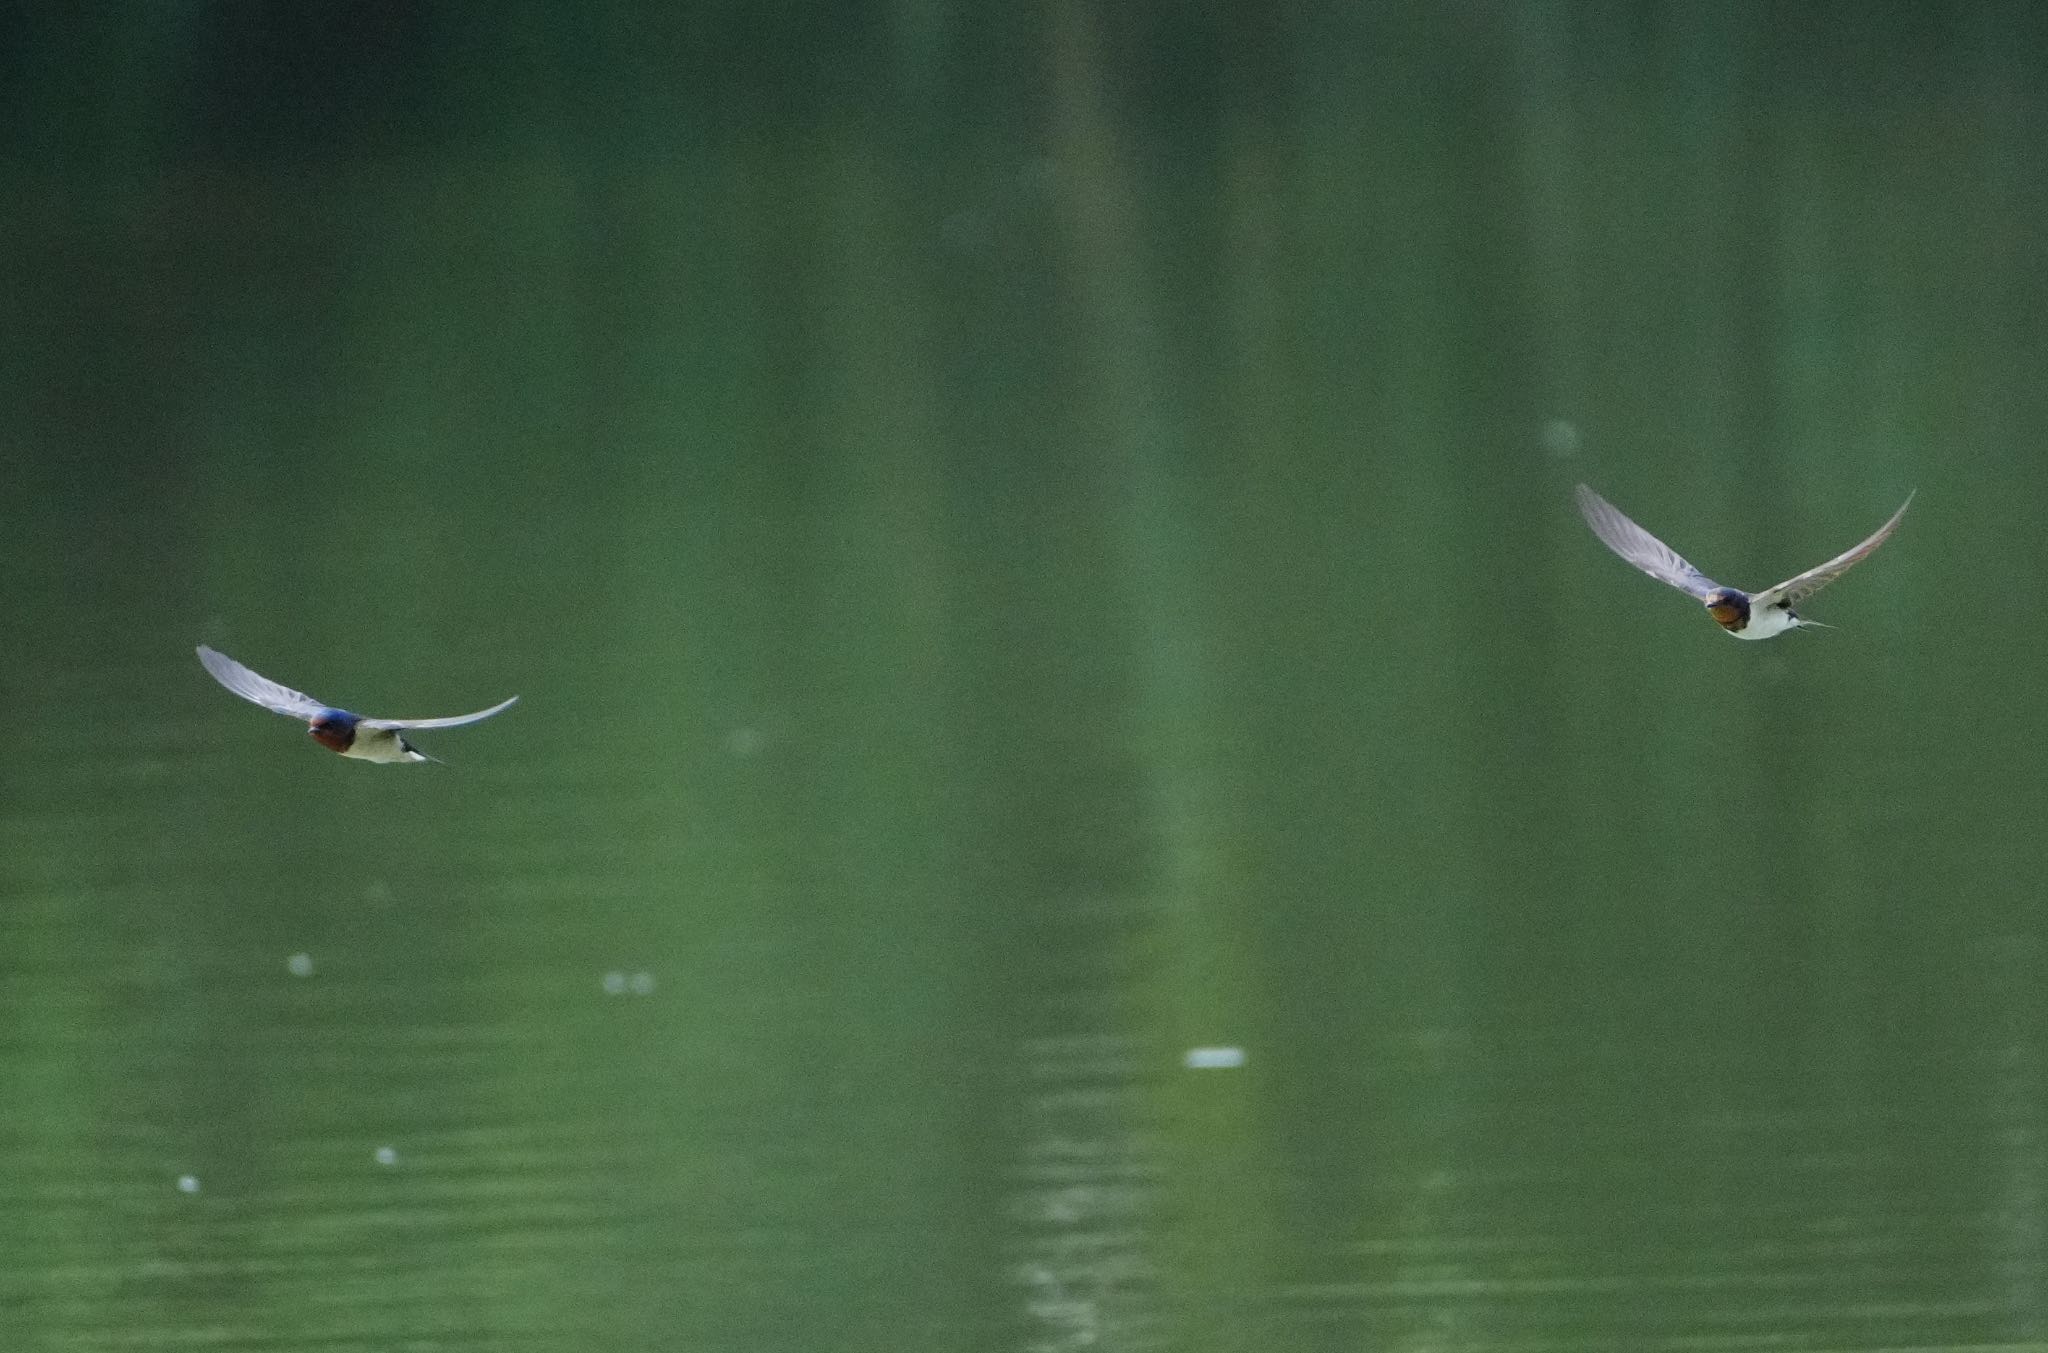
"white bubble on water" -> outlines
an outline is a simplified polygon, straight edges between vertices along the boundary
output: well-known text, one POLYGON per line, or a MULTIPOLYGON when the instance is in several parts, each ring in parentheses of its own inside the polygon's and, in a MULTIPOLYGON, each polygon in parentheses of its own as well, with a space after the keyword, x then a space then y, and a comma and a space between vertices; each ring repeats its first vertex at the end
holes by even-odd
POLYGON ((183 1174, 176 1181, 177 1190, 187 1194, 197 1194, 201 1188, 201 1183, 197 1176, 190 1174, 183 1174))
POLYGON ((293 976, 303 978, 312 975, 315 969, 314 963, 309 954, 301 952, 290 955, 287 961, 287 970, 293 976))
POLYGON ((1241 1067, 1245 1064, 1246 1056, 1243 1048, 1234 1046, 1191 1047, 1184 1055, 1184 1065, 1191 1069, 1224 1069, 1241 1067))
POLYGON ((621 994, 626 990, 627 980, 626 974, 619 971, 609 971, 602 976, 602 987, 606 994, 611 995, 621 994))
POLYGON ((395 1165, 399 1158, 398 1153, 394 1147, 385 1145, 377 1148, 374 1154, 375 1161, 380 1165, 389 1167, 395 1165))
POLYGON ((632 974, 628 980, 628 987, 632 994, 639 996, 651 995, 655 989, 656 981, 650 973, 643 971, 639 971, 632 974))

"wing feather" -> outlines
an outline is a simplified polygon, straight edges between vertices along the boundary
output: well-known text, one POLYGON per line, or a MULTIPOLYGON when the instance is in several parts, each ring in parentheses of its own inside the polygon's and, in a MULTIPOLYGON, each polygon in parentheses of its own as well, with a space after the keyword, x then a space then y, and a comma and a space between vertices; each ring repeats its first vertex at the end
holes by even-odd
POLYGON ((1719 586, 1680 555, 1634 522, 1585 484, 1579 484, 1576 490, 1577 502, 1583 517, 1596 536, 1621 558, 1648 575, 1702 600, 1719 586))
POLYGON ((1757 595, 1754 602, 1760 606, 1780 604, 1793 605, 1823 588, 1837 579, 1849 569, 1875 551, 1895 531, 1914 497, 1910 492, 1908 499, 1878 530, 1853 548, 1814 568, 1808 570, 1757 595))
POLYGON ((500 713, 517 702, 519 697, 515 695, 489 708, 466 715, 424 719, 387 719, 365 718, 361 722, 369 727, 385 729, 428 729, 457 727, 475 723, 500 713))
POLYGON ((230 692, 286 717, 309 720, 330 707, 308 695, 265 678, 231 658, 205 645, 199 645, 195 651, 209 673, 230 692))

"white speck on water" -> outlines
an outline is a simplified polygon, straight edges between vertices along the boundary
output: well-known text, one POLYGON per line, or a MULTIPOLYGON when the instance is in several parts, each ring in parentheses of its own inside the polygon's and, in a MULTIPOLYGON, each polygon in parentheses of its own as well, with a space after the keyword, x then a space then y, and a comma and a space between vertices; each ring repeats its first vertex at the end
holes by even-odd
POLYGON ((618 971, 609 971, 604 974, 602 980, 603 989, 607 995, 615 995, 622 994, 626 988, 626 974, 618 971))
POLYGON ((188 1194, 195 1194, 200 1191, 201 1183, 197 1176, 190 1174, 184 1174, 177 1179, 176 1186, 179 1191, 188 1194))
POLYGON ((384 1145, 377 1148, 374 1154, 375 1161, 380 1165, 389 1167, 395 1165, 399 1158, 397 1150, 389 1145, 384 1145))
POLYGON ((312 975, 315 969, 313 961, 308 954, 301 952, 292 954, 287 961, 288 972, 293 976, 303 978, 312 975))
POLYGON ((1541 432, 1541 441, 1546 452, 1552 459, 1567 459, 1577 455, 1580 443, 1580 434, 1576 425, 1565 419, 1552 419, 1545 423, 1541 432))
POLYGON ((656 985, 655 980, 651 974, 644 971, 632 973, 628 981, 628 987, 632 994, 639 996, 646 996, 652 994, 656 985))
POLYGON ((1184 1065, 1191 1069, 1224 1069, 1242 1067, 1245 1063, 1245 1053, 1242 1048, 1233 1046, 1192 1047, 1184 1055, 1184 1065))

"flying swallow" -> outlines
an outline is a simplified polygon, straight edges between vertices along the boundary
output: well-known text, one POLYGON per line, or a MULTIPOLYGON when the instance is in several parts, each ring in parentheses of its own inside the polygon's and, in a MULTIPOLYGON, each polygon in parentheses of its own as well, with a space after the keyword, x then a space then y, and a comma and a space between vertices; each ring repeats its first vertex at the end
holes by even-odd
POLYGON ((1740 639, 1765 639, 1798 627, 1819 625, 1796 614, 1792 606, 1829 584, 1874 551, 1892 534, 1912 502, 1912 495, 1878 530, 1853 548, 1820 565, 1754 595, 1719 585, 1584 484, 1575 490, 1580 511, 1591 529, 1614 553, 1643 572, 1699 599, 1721 628, 1740 639))
POLYGON ((381 763, 439 761, 415 748, 400 730, 459 727, 499 714, 517 701, 517 695, 489 708, 467 715, 425 719, 373 719, 331 706, 268 679, 208 646, 201 645, 195 651, 208 672, 230 692, 279 714, 307 721, 311 737, 342 756, 381 763))

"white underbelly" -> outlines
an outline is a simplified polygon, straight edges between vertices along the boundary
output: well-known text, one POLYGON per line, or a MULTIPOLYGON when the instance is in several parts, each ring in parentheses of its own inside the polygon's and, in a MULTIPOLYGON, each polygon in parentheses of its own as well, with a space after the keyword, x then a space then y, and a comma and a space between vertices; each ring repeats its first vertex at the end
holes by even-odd
POLYGON ((341 755, 378 763, 397 763, 408 759, 399 735, 393 730, 372 728, 359 725, 352 745, 341 755))
POLYGON ((1788 612, 1773 607, 1753 609, 1748 624, 1740 631, 1734 631, 1734 636, 1741 639, 1754 640, 1769 638, 1796 627, 1796 622, 1788 612))

